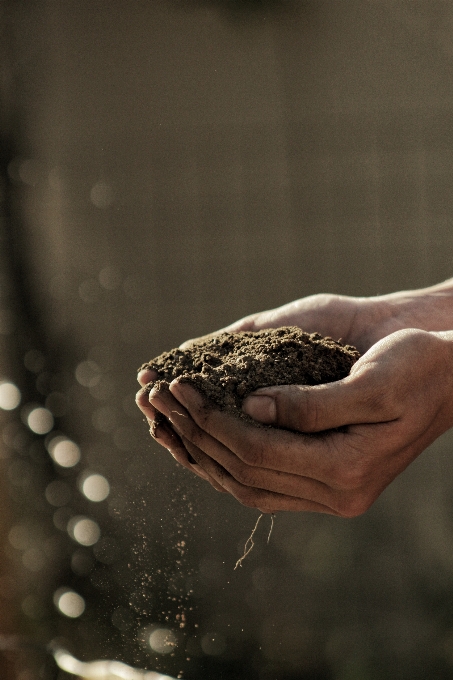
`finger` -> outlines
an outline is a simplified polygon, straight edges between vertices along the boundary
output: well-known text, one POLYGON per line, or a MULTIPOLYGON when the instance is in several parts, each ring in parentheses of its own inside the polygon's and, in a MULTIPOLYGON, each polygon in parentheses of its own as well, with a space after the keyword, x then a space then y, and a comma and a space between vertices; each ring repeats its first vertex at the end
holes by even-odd
POLYGON ((299 432, 314 433, 354 424, 385 422, 395 420, 401 415, 397 404, 386 398, 385 389, 370 376, 367 381, 361 376, 352 375, 338 381, 315 386, 288 385, 260 389, 248 396, 243 402, 243 412, 259 422, 299 432))
POLYGON ((152 421, 150 428, 150 434, 156 441, 158 443, 169 451, 174 458, 182 465, 190 469, 189 455, 180 438, 169 423, 165 421, 160 420, 158 421, 152 421))
MULTIPOLYGON (((154 405, 149 402, 150 394, 148 389, 144 388, 138 392, 136 399, 137 403, 142 411, 147 417, 150 424, 150 433, 159 444, 168 450, 176 461, 201 478, 209 482, 219 491, 224 491, 218 483, 210 478, 208 474, 201 468, 197 465, 184 446, 180 438, 171 425, 164 421, 160 421, 158 425, 154 425, 155 421, 156 415, 162 413, 156 409, 154 405)), ((160 391, 155 389, 155 393, 164 394, 166 390, 161 387, 160 391)))
POLYGON ((305 499, 254 488, 243 485, 235 479, 217 463, 197 447, 183 437, 182 439, 191 454, 208 473, 210 477, 216 481, 242 504, 246 506, 256 508, 263 512, 292 511, 308 511, 336 515, 340 514, 331 508, 319 503, 305 499))
POLYGON ((173 423, 172 416, 178 414, 181 418, 190 419, 190 415, 182 405, 175 397, 169 389, 168 383, 160 382, 152 387, 148 395, 148 399, 151 406, 156 410, 162 413, 173 423))
POLYGON ((143 368, 139 370, 137 375, 137 379, 141 386, 143 387, 149 383, 154 381, 157 379, 158 375, 154 369, 143 368))
MULTIPOLYGON (((213 442, 209 447, 209 458, 217 462, 224 471, 243 486, 250 487, 301 498, 321 504, 334 509, 338 494, 327 485, 316 480, 299 475, 247 465, 223 445, 213 442)), ((181 439, 191 456, 192 446, 186 438, 182 435, 181 439)))
POLYGON ((219 491, 225 491, 216 481, 211 479, 207 472, 203 468, 198 465, 188 452, 180 438, 169 424, 161 421, 156 427, 151 426, 150 432, 156 442, 168 450, 174 459, 180 464, 204 480, 209 482, 219 491))
POLYGON ((138 407, 148 420, 150 422, 154 420, 156 416, 156 410, 153 405, 149 401, 149 390, 147 387, 143 387, 137 392, 135 400, 138 407))
POLYGON ((186 350, 190 348, 195 344, 204 343, 212 339, 224 331, 220 330, 215 332, 202 336, 196 338, 190 339, 182 343, 178 348, 182 350, 186 350))
POLYGON ((174 381, 170 385, 170 390, 177 398, 181 415, 176 408, 165 413, 174 424, 178 432, 210 456, 215 457, 216 446, 225 447, 236 455, 245 463, 251 466, 295 474, 314 479, 332 486, 340 463, 344 467, 347 448, 344 432, 335 432, 325 436, 305 435, 275 428, 262 427, 246 421, 236 415, 207 406, 203 398, 199 392, 186 383, 174 381))
MULTIPOLYGON (((337 431, 314 435, 297 434, 284 430, 254 426, 235 416, 215 409, 207 409, 200 394, 187 384, 174 382, 169 387, 178 393, 178 400, 185 400, 193 418, 183 418, 173 413, 174 422, 183 440, 188 440, 211 458, 226 474, 230 474, 226 468, 233 464, 234 473, 243 486, 259 484, 267 488, 270 478, 272 485, 288 481, 292 484, 290 495, 283 484, 279 487, 284 495, 297 496, 294 475, 299 475, 307 480, 302 482, 304 499, 328 507, 333 513, 342 516, 355 516, 362 513, 374 499, 376 462, 382 459, 382 450, 398 450, 399 435, 393 422, 351 426, 347 432, 337 431), (256 479, 251 471, 240 464, 260 470, 290 473, 291 478, 266 477, 267 481, 263 482, 263 477, 256 479), (225 448, 240 459, 237 464, 226 462, 225 448), (219 459, 225 464, 225 469, 218 464, 219 459), (325 485, 312 484, 316 481, 325 485)), ((203 464, 204 469, 212 475, 212 471, 203 464)))
MULTIPOLYGON (((190 416, 180 403, 176 400, 169 390, 167 383, 159 383, 153 386, 148 396, 151 405, 158 413, 162 414, 173 424, 175 421, 176 414, 180 419, 191 420, 190 416)), ((190 454, 186 453, 186 459, 188 456, 188 463, 192 465, 195 461, 191 459, 190 454)), ((173 430, 169 423, 168 428, 173 430)), ((177 428, 176 433, 181 432, 177 428)), ((181 444, 182 448, 185 450, 183 445, 181 444)))

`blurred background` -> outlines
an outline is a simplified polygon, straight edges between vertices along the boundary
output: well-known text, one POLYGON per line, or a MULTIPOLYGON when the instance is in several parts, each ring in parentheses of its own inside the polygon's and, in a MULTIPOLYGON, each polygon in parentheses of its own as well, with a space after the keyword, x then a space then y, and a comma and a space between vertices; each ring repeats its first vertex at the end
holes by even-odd
POLYGON ((46 650, 51 642, 83 660, 107 659, 189 680, 420 680, 453 677, 453 489, 452 434, 442 437, 387 489, 365 516, 350 520, 305 514, 278 514, 269 546, 266 521, 260 524, 255 548, 239 570, 232 571, 258 515, 181 470, 151 439, 134 402, 137 366, 165 350, 252 313, 321 291, 365 296, 430 285, 453 275, 453 5, 441 0, 0 0, 1 117, 0 264, 0 672, 7 680, 62 680, 73 676, 59 670, 46 650))

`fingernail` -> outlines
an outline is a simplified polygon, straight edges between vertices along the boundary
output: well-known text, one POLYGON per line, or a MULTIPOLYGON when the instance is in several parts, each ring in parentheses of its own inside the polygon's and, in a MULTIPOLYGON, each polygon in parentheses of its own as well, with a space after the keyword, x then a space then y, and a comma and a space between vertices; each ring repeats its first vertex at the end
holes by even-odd
POLYGON ((276 421, 276 405, 275 401, 272 397, 266 396, 250 395, 244 400, 242 410, 254 419, 265 424, 270 424, 276 421))
POLYGON ((149 376, 153 375, 151 371, 147 369, 140 369, 137 375, 137 379, 139 383, 144 382, 150 382, 147 380, 148 376, 149 376))

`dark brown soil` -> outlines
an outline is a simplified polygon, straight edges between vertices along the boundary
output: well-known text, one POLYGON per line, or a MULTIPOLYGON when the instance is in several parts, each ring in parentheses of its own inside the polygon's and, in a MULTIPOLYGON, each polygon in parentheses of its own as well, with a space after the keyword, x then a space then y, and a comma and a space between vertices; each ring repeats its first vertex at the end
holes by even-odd
POLYGON ((219 408, 240 413, 242 402, 248 394, 261 387, 287 384, 315 385, 335 381, 347 376, 352 366, 360 356, 357 348, 323 337, 316 333, 308 334, 296 327, 284 327, 254 332, 223 333, 204 341, 196 342, 187 350, 175 349, 164 353, 140 367, 155 370, 158 376, 156 383, 164 389, 176 376, 193 385, 204 395, 207 401, 219 408))

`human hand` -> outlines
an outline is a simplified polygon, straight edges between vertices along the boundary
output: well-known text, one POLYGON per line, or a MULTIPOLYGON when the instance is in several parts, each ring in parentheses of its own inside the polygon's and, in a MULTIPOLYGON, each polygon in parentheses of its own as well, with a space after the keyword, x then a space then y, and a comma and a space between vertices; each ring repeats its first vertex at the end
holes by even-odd
POLYGON ((374 329, 381 320, 386 315, 385 304, 380 298, 363 298, 329 294, 318 294, 299 299, 277 308, 249 315, 215 332, 202 337, 189 340, 182 344, 180 348, 185 349, 195 342, 205 341, 222 332, 255 331, 270 328, 276 328, 284 326, 296 326, 309 333, 316 332, 324 336, 340 339, 346 344, 355 344, 362 353, 378 339, 375 332, 371 337, 370 329, 374 329))
MULTIPOLYGON (((378 316, 383 316, 383 304, 372 298, 357 298, 327 294, 319 294, 300 299, 278 308, 251 315, 211 334, 187 341, 179 347, 187 350, 193 343, 205 341, 223 332, 256 331, 265 328, 274 328, 291 325, 298 326, 308 332, 316 332, 336 338, 344 338, 355 335, 367 336, 367 341, 362 336, 362 345, 369 341, 369 329, 374 327, 370 320, 372 316, 377 320, 378 316), (366 333, 361 334, 358 327, 366 329, 366 333)), ((137 377, 142 389, 136 394, 136 403, 147 419, 151 434, 155 440, 170 451, 177 461, 200 476, 207 478, 206 474, 195 462, 185 450, 171 425, 163 417, 156 417, 158 411, 149 396, 150 384, 157 379, 157 372, 146 369, 140 371, 137 377)), ((210 481, 218 490, 222 490, 211 478, 210 481)))
POLYGON ((244 411, 256 420, 275 427, 261 427, 206 405, 201 394, 187 384, 173 381, 168 391, 150 390, 150 404, 169 419, 174 430, 172 439, 164 443, 176 458, 187 465, 187 452, 216 487, 227 491, 244 504, 268 512, 283 510, 301 510, 323 512, 346 517, 356 516, 366 511, 390 482, 433 441, 453 425, 453 375, 449 367, 453 365, 453 332, 433 333, 410 329, 393 333, 376 344, 354 365, 349 376, 337 382, 315 386, 281 386, 260 389, 244 401, 244 411))
MULTIPOLYGON (((278 308, 250 315, 214 333, 186 341, 180 347, 186 349, 196 342, 205 341, 223 332, 256 331, 265 328, 277 328, 282 326, 295 325, 308 332, 318 332, 323 335, 332 337, 357 346, 360 351, 365 351, 374 342, 388 332, 397 328, 382 329, 389 316, 386 303, 380 298, 358 298, 328 294, 319 294, 300 299, 278 308)), ((174 449, 175 432, 163 419, 156 420, 156 410, 149 400, 149 389, 144 388, 157 379, 157 372, 148 369, 139 371, 137 378, 142 388, 137 394, 135 402, 146 417, 151 427, 151 434, 156 440, 168 449, 174 449)), ((177 461, 187 466, 187 452, 186 456, 177 456, 177 461)), ((197 471, 196 467, 191 470, 197 471)))

